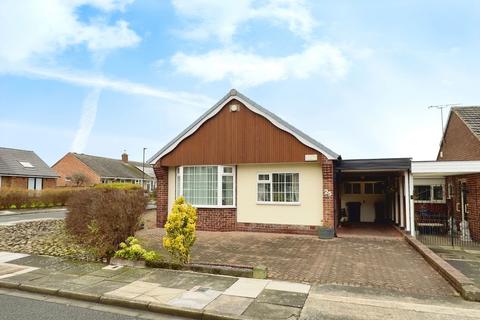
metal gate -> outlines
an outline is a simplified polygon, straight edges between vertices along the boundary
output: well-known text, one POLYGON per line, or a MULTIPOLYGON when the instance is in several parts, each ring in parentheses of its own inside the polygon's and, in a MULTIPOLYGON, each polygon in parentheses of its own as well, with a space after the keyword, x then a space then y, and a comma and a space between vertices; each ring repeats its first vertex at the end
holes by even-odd
POLYGON ((459 197, 454 200, 447 200, 444 212, 439 213, 437 212, 434 213, 427 209, 415 209, 415 231, 417 239, 428 246, 449 246, 467 248, 480 248, 480 242, 472 239, 471 230, 469 223, 469 206, 467 202, 467 194, 468 192, 466 182, 460 181, 457 187, 459 197))

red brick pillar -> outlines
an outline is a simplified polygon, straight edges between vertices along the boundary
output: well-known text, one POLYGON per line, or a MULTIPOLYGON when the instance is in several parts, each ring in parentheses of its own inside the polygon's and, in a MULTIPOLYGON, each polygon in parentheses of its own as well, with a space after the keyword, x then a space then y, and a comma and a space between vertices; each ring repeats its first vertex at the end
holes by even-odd
POLYGON ((163 227, 167 219, 168 211, 168 167, 164 166, 159 166, 155 165, 154 169, 157 180, 157 227, 163 227))
POLYGON ((323 188, 323 226, 325 227, 334 228, 335 219, 334 214, 335 201, 334 182, 334 170, 333 161, 324 158, 322 162, 323 188))

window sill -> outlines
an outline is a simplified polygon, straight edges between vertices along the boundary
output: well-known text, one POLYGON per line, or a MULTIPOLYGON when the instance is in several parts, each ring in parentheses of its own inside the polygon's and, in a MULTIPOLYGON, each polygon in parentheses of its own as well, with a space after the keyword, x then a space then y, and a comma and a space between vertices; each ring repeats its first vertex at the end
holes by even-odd
POLYGON ((209 205, 211 206, 205 205, 191 205, 195 208, 202 209, 206 208, 204 209, 226 209, 236 208, 236 206, 230 205, 223 206, 219 206, 209 205))
POLYGON ((259 205, 264 205, 281 206, 299 206, 302 204, 299 202, 267 202, 257 201, 256 204, 259 205))
POLYGON ((434 204, 444 204, 447 202, 444 200, 414 200, 414 203, 427 204, 431 203, 434 204))

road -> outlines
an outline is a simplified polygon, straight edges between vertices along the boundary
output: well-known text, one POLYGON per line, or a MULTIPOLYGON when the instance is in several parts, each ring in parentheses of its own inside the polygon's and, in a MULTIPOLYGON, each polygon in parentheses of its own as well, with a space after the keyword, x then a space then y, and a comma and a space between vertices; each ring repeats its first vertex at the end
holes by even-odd
POLYGON ((25 213, 9 215, 3 215, 5 214, 0 215, 0 224, 11 224, 22 221, 34 220, 45 219, 64 219, 66 210, 64 209, 47 209, 45 210, 39 210, 33 213, 25 213))
POLYGON ((26 293, 13 290, 8 290, 0 289, 0 320, 70 320, 91 319, 114 320, 148 319, 171 320, 186 320, 186 318, 182 318, 163 315, 140 310, 128 309, 79 301, 44 296, 36 294, 26 293))

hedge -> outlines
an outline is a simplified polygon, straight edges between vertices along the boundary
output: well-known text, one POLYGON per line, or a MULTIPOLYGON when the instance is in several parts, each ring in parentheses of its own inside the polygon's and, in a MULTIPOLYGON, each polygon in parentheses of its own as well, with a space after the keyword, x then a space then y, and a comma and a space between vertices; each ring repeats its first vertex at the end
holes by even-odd
POLYGON ((26 208, 50 207, 57 206, 64 206, 70 197, 81 189, 77 188, 69 188, 47 189, 36 191, 22 189, 6 188, 4 189, 0 189, 0 209, 6 209, 17 208, 15 209, 26 208))

